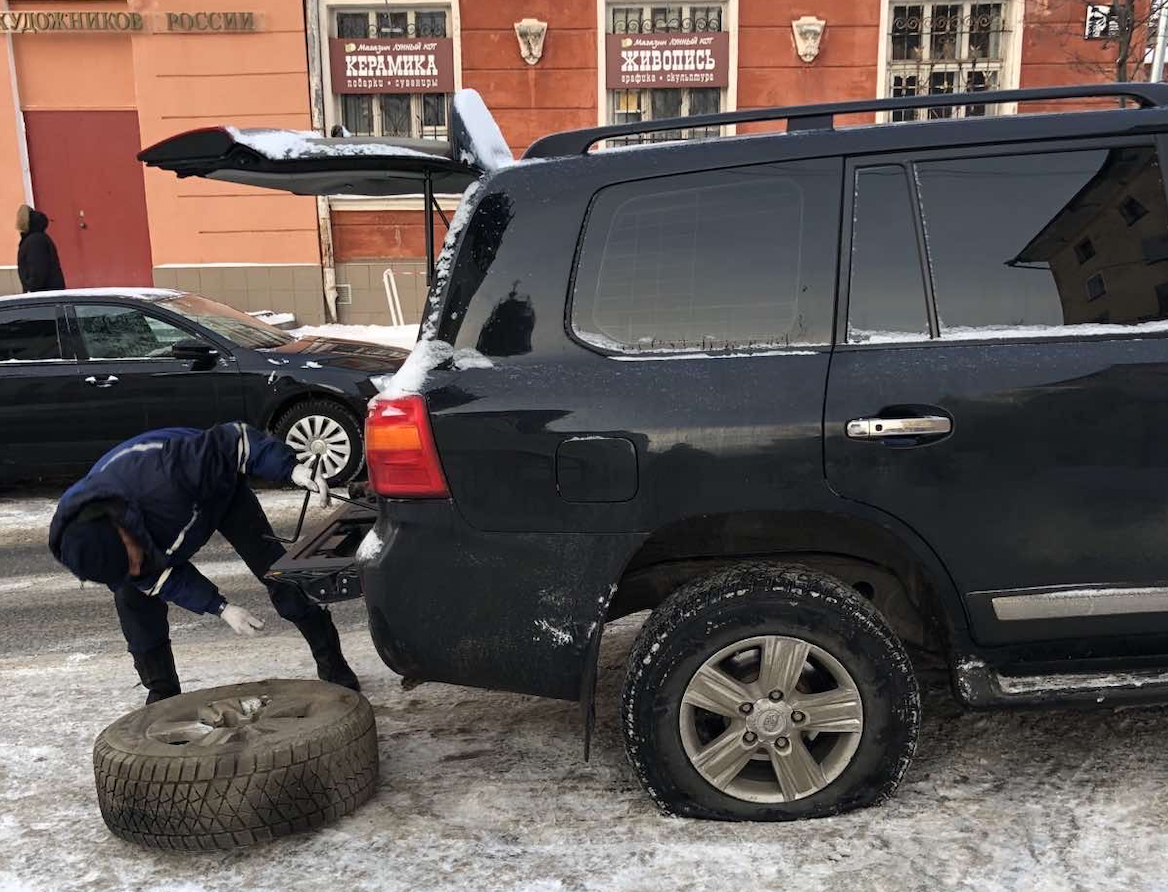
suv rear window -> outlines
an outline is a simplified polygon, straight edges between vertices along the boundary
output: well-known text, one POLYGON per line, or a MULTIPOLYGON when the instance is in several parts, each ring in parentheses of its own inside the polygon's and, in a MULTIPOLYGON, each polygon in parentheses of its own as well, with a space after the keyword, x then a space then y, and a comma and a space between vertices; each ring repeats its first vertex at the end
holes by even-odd
POLYGON ((625 353, 723 350, 828 344, 830 339, 837 246, 840 164, 838 158, 679 175, 617 185, 601 191, 593 204, 580 255, 571 312, 572 329, 579 339, 603 350, 625 353))

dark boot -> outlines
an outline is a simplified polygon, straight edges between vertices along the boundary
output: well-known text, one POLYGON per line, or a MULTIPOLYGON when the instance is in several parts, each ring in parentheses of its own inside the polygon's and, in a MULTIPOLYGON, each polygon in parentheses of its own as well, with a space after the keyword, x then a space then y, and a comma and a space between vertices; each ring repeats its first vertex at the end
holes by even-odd
POLYGON ((318 668, 318 676, 321 680, 343 686, 355 691, 360 691, 359 681, 342 654, 339 636, 329 612, 322 607, 313 611, 307 618, 295 624, 309 645, 318 668))
POLYGON ((132 654, 134 665, 139 675, 142 684, 148 691, 146 705, 177 695, 181 693, 180 683, 176 670, 171 646, 169 642, 141 654, 132 654))

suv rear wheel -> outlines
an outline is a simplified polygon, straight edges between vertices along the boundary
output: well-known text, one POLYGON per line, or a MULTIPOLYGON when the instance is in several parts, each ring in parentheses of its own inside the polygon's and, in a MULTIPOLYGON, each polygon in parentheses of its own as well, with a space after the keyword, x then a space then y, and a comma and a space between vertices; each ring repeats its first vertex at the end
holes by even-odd
POLYGON ((803 567, 765 563, 741 563, 683 585, 648 619, 630 655, 624 689, 624 731, 628 758, 645 788, 664 811, 686 816, 733 820, 784 820, 828 815, 882 801, 895 790, 915 751, 920 715, 919 692, 908 654, 873 605, 840 581, 803 567))
POLYGON ((328 400, 316 399, 296 403, 278 419, 274 426, 274 435, 295 450, 298 462, 306 462, 319 455, 328 485, 334 486, 346 483, 357 474, 364 462, 361 425, 351 412, 340 405, 328 400))

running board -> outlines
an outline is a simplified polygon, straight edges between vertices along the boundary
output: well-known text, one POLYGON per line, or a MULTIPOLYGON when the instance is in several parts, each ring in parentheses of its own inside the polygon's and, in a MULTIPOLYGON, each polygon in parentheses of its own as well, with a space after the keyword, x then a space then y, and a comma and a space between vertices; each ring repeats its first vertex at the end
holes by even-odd
POLYGON ((1114 705, 1126 703, 1168 703, 1168 669, 1154 669, 1126 672, 1105 672, 1099 671, 1076 673, 1006 674, 988 665, 980 659, 971 657, 956 661, 952 669, 954 688, 960 700, 969 707, 1052 705, 1114 705))

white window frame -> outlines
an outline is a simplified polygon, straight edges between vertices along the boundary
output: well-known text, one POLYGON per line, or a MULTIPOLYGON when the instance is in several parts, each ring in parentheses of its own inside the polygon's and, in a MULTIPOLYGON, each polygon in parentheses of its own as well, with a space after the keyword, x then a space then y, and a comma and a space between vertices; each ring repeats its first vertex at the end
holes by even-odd
MULTIPOLYGON (((609 32, 610 10, 614 7, 643 7, 643 20, 651 19, 651 8, 665 6, 680 6, 686 9, 696 6, 722 6, 722 30, 729 34, 728 85, 722 89, 721 112, 737 111, 738 51, 738 0, 715 0, 692 3, 662 2, 654 3, 637 0, 622 2, 618 0, 597 0, 597 126, 605 126, 609 124, 610 93, 605 82, 606 73, 605 36, 609 32)), ((642 107, 651 114, 650 90, 645 88, 642 92, 642 107)), ((684 96, 682 102, 683 115, 688 113, 689 91, 683 88, 684 96)), ((731 125, 723 128, 723 134, 733 135, 735 128, 731 125)), ((653 119, 644 117, 641 121, 649 121, 653 119)))
MULTIPOLYGON (((1005 40, 1006 44, 1001 63, 997 67, 999 74, 998 90, 1017 89, 1020 82, 1021 54, 1023 43, 1023 29, 1026 0, 992 0, 1005 6, 1003 26, 1007 33, 1005 40)), ((951 4, 940 0, 881 0, 881 11, 879 29, 880 40, 878 45, 876 99, 892 97, 891 77, 897 65, 891 58, 891 42, 892 10, 894 6, 905 5, 933 6, 938 5, 961 5, 964 9, 977 4, 968 0, 952 0, 951 4)), ((1017 110, 1017 103, 1002 103, 997 105, 996 115, 1014 114, 1017 110)), ((892 118, 890 112, 880 112, 877 116, 877 122, 890 122, 892 118)), ((928 39, 922 34, 922 46, 928 39)), ((942 64, 936 68, 943 71, 946 66, 942 64)), ((960 116, 963 110, 956 108, 956 114, 960 116)), ((962 41, 969 39, 967 34, 962 41)))
MULTIPOLYGON (((328 39, 335 31, 335 12, 364 10, 369 11, 384 10, 388 7, 404 7, 408 9, 446 9, 448 13, 447 36, 453 39, 454 91, 461 89, 463 84, 462 71, 460 0, 445 0, 427 3, 422 0, 321 0, 317 5, 318 24, 321 36, 321 85, 324 102, 325 134, 329 133, 333 127, 340 122, 340 104, 332 89, 328 39)), ((412 196, 379 197, 328 196, 329 206, 340 210, 423 210, 422 197, 412 196)), ((452 212, 458 205, 459 196, 439 196, 439 202, 444 211, 452 212)))

